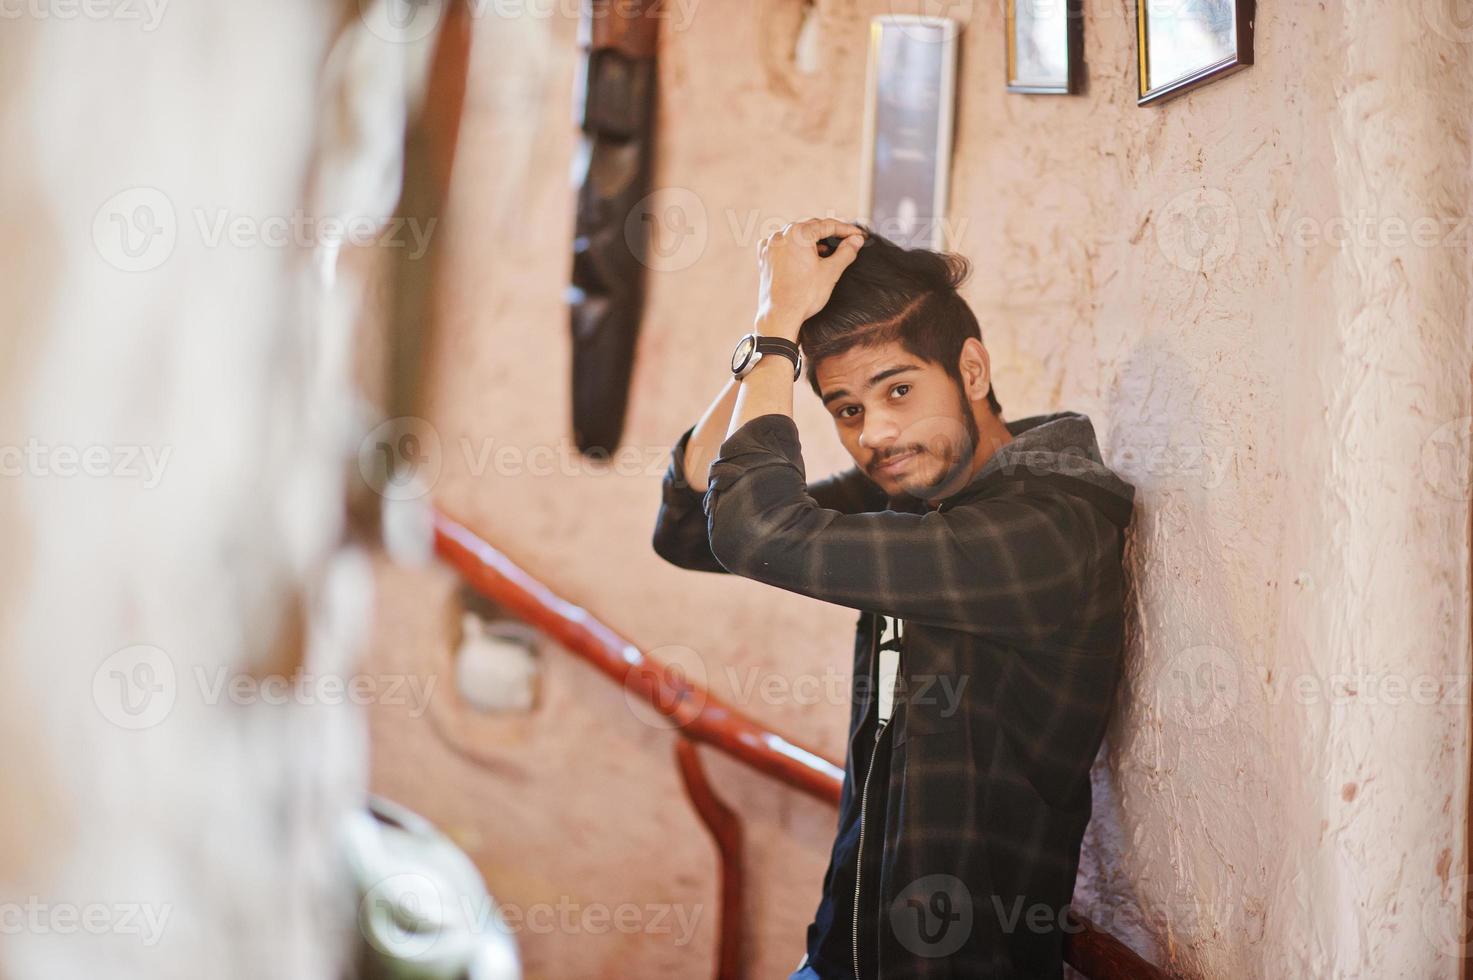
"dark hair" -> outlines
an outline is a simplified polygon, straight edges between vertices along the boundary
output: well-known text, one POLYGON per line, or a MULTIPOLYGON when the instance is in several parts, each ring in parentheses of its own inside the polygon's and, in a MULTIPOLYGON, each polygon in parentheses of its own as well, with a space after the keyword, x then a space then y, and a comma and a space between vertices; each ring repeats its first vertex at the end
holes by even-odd
MULTIPOLYGON (((860 346, 870 347, 898 341, 904 350, 922 359, 940 364, 960 386, 962 382, 958 358, 967 337, 981 338, 979 322, 957 289, 970 276, 970 263, 960 254, 903 247, 861 225, 867 238, 850 266, 843 271, 826 305, 802 324, 799 339, 807 365, 806 376, 815 394, 820 394, 816 370, 820 360, 860 346)), ((993 387, 986 398, 994 415, 1002 412, 993 387)))

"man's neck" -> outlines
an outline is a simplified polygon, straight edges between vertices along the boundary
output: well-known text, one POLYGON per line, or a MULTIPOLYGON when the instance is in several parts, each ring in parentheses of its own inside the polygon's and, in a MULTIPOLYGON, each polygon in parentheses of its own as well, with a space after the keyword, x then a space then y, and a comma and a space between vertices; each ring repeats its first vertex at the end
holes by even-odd
POLYGON ((1003 446, 1013 441, 1013 437, 1002 418, 992 413, 989 409, 982 408, 978 420, 980 438, 968 480, 974 478, 1003 446))

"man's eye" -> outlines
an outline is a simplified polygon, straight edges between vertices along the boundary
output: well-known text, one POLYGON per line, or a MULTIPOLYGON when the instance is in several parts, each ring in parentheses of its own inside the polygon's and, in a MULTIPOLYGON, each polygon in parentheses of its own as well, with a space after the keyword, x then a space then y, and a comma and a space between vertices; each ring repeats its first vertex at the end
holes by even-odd
POLYGON ((892 394, 898 394, 902 396, 908 391, 911 386, 907 383, 897 384, 892 390, 892 394))
POLYGON ((848 414, 852 409, 857 411, 858 406, 854 406, 846 406, 840 409, 838 413, 838 417, 843 418, 850 418, 854 416, 848 414))

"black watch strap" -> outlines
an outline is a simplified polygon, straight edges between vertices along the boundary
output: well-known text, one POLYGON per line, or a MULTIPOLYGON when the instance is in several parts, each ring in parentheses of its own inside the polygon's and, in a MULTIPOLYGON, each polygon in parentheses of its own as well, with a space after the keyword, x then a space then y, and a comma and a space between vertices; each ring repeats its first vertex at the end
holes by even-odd
POLYGON ((794 342, 782 337, 761 335, 756 335, 755 351, 764 354, 779 354, 786 357, 792 361, 794 366, 794 380, 796 381, 801 374, 802 362, 799 346, 794 342))
POLYGON ((756 343, 756 350, 765 353, 783 353, 796 363, 799 356, 799 348, 797 344, 782 337, 758 335, 756 343))

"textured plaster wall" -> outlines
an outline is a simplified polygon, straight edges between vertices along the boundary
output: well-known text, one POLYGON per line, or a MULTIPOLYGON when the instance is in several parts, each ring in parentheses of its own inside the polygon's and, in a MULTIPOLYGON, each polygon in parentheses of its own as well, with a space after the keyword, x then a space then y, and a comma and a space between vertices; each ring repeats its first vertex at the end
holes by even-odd
MULTIPOLYGON (((1184 977, 1456 977, 1468 762, 1469 201, 1473 31, 1450 1, 1261 4, 1256 67, 1162 107, 1136 108, 1133 3, 1087 4, 1088 94, 1070 99, 1005 95, 999 5, 964 3, 952 212, 955 246, 978 265, 967 295, 981 319, 1007 417, 1072 408, 1092 416, 1111 460, 1139 487, 1127 679, 1101 764, 1077 900, 1088 913, 1184 977)), ((635 455, 620 473, 576 462, 570 443, 565 283, 572 218, 574 22, 554 16, 480 20, 447 248, 444 330, 429 366, 436 394, 425 412, 441 439, 437 498, 531 569, 646 648, 678 661, 748 711, 836 757, 842 753, 852 613, 746 582, 671 569, 647 547, 666 450, 720 386, 731 345, 751 320, 756 242, 786 220, 856 209, 866 19, 905 4, 818 2, 801 59, 795 58, 804 8, 789 0, 677 8, 662 45, 658 183, 664 210, 625 443, 635 455)), ((673 906, 698 924, 690 941, 652 927, 629 934, 574 925, 520 934, 531 976, 687 976, 710 961, 716 896, 712 850, 682 796, 671 763, 672 740, 598 675, 548 650, 541 710, 527 719, 478 720, 442 697, 427 722, 384 707, 375 717, 375 785, 439 819, 474 853, 499 898, 515 906, 673 906)), ((780 975, 798 960, 833 829, 833 812, 714 760, 714 776, 749 828, 748 965, 753 976, 780 975)), ((377 662, 443 672, 453 634, 451 577, 441 571, 388 570, 377 662)), ((848 463, 815 399, 800 393, 797 412, 811 478, 848 463)))

